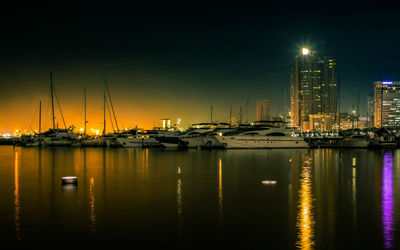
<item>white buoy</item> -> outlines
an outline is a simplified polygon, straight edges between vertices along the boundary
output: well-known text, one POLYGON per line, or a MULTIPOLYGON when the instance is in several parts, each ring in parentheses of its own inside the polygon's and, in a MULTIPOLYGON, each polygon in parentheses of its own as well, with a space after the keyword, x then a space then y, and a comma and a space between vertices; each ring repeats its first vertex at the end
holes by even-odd
POLYGON ((263 183, 261 184, 276 184, 277 182, 278 181, 270 180, 265 180, 261 182, 263 183))
POLYGON ((63 186, 65 184, 75 184, 75 186, 78 182, 78 177, 74 176, 64 176, 66 177, 62 177, 62 182, 63 186))

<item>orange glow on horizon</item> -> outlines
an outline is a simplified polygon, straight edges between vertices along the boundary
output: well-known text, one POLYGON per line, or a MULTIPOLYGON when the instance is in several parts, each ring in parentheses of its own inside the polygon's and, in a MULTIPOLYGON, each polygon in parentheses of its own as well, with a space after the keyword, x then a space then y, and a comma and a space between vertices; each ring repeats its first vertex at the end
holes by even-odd
MULTIPOLYGON (((186 88, 169 87, 154 91, 154 86, 145 82, 151 80, 155 83, 159 83, 160 79, 149 79, 136 86, 127 85, 126 82, 131 82, 132 78, 122 78, 110 82, 110 91, 119 129, 132 128, 152 129, 154 127, 162 127, 161 119, 169 118, 172 126, 177 125, 186 130, 192 123, 210 122, 210 106, 213 105, 213 121, 229 122, 229 111, 231 104, 238 103, 233 106, 233 116, 237 115, 242 101, 237 98, 222 96, 212 97, 208 94, 204 96, 199 96, 199 91, 193 91, 201 85, 192 85, 186 88), (120 84, 122 81, 125 85, 120 84)), ((39 131, 39 101, 41 101, 41 133, 52 127, 52 111, 49 96, 49 81, 46 74, 38 79, 15 83, 10 91, 10 99, 2 99, 2 107, 0 111, 0 134, 8 133, 13 134, 15 130, 27 133, 34 133, 35 130, 39 131), (27 86, 21 89, 20 85, 27 86)), ((87 132, 92 128, 103 133, 103 122, 104 118, 102 80, 94 82, 93 79, 83 79, 79 82, 70 84, 76 80, 66 79, 62 80, 60 74, 54 74, 55 87, 58 99, 67 128, 73 124, 76 132, 81 132, 80 128, 85 128, 83 86, 87 86, 86 110, 87 132)), ((56 101, 55 110, 56 126, 64 129, 64 123, 56 101)), ((111 122, 110 115, 107 109, 106 116, 106 132, 111 133, 116 127, 115 121, 111 122)), ((249 120, 252 121, 255 113, 255 109, 249 108, 249 120)), ((72 79, 76 79, 75 75, 72 79)))

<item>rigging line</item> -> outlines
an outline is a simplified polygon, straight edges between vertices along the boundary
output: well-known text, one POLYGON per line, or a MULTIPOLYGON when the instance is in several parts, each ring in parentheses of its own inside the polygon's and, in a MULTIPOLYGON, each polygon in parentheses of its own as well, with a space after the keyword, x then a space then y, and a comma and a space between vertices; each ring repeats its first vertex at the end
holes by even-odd
POLYGON ((108 85, 106 80, 105 79, 105 83, 107 91, 111 106, 113 115, 114 117, 115 123, 117 128, 117 132, 119 132, 119 128, 118 126, 116 117, 113 106, 110 93, 108 85))
POLYGON ((47 104, 45 115, 45 126, 48 126, 49 124, 49 119, 48 121, 50 114, 50 107, 51 93, 51 89, 49 92, 47 104))
POLYGON ((29 125, 29 129, 32 133, 33 129, 31 127, 31 126, 36 115, 38 111, 39 107, 39 106, 38 104, 37 108, 36 108, 30 123, 29 125))
POLYGON ((56 91, 53 85, 54 94, 56 98, 57 103, 59 108, 60 114, 62 118, 65 129, 67 130, 67 128, 64 118, 61 108, 58 97, 56 93, 56 91))
POLYGON ((111 123, 111 125, 114 133, 115 131, 115 130, 111 114, 110 109, 108 102, 106 102, 106 107, 107 105, 106 109, 107 108, 111 123))

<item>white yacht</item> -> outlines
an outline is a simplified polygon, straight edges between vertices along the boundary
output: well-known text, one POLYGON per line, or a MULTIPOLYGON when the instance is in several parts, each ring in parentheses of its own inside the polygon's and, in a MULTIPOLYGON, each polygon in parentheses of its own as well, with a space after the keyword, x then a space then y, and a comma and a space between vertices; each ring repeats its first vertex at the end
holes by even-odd
POLYGON ((309 146, 302 137, 298 136, 291 130, 284 127, 268 126, 255 126, 247 128, 238 130, 217 135, 214 137, 226 148, 308 148, 309 146))
POLYGON ((144 135, 133 135, 135 136, 121 137, 117 137, 116 139, 118 143, 124 147, 128 148, 155 147, 160 145, 159 141, 156 140, 154 136, 144 135))
POLYGON ((206 142, 207 143, 204 139, 207 134, 208 136, 208 133, 220 128, 228 128, 230 124, 224 123, 200 123, 196 124, 193 124, 187 131, 187 132, 179 137, 181 143, 183 147, 192 148, 197 148, 206 146, 206 142))
POLYGON ((202 148, 210 149, 215 148, 224 148, 224 145, 217 140, 216 137, 216 136, 221 135, 228 132, 236 131, 239 128, 228 126, 230 127, 222 128, 216 128, 215 130, 208 132, 204 133, 203 137, 202 135, 203 143, 202 148))

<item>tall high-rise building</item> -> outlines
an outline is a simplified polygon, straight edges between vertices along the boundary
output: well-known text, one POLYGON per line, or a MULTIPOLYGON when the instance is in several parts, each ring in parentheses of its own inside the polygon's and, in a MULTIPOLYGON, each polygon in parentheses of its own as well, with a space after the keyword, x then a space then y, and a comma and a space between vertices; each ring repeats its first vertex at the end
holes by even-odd
POLYGON ((294 64, 291 71, 291 103, 290 122, 292 127, 300 128, 302 132, 311 131, 332 131, 336 127, 337 119, 337 84, 336 59, 329 57, 323 57, 317 56, 315 52, 305 48, 303 48, 300 53, 296 56, 294 64))
POLYGON ((256 115, 257 121, 262 121, 269 120, 271 119, 270 112, 270 101, 268 100, 257 100, 256 109, 256 115))
POLYGON ((400 126, 400 81, 374 81, 374 125, 376 128, 387 127, 391 127, 400 126))

